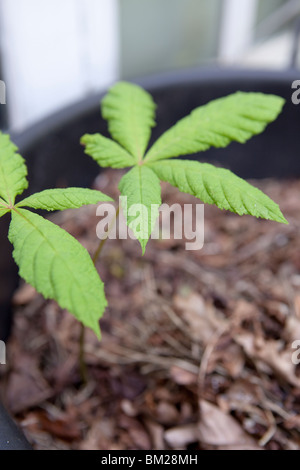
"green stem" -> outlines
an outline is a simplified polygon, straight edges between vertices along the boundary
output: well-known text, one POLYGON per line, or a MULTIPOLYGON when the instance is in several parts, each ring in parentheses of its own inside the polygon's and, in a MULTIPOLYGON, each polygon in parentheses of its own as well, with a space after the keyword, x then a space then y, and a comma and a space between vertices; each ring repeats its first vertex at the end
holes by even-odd
MULTIPOLYGON (((85 345, 85 326, 81 323, 81 329, 79 343, 79 362, 80 374, 82 382, 86 385, 87 383, 87 370, 85 358, 84 343, 85 345)), ((99 245, 92 259, 93 263, 95 265, 111 232, 114 227, 119 215, 120 211, 120 206, 117 207, 116 213, 108 228, 108 230, 104 239, 100 241, 99 245)))

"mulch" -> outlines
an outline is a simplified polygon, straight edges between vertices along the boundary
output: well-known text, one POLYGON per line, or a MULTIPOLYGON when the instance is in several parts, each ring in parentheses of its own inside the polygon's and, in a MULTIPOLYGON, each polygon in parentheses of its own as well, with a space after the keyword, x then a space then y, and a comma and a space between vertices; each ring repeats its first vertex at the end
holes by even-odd
MULTIPOLYGON (((203 249, 198 251, 185 251, 185 240, 150 240, 144 257, 137 242, 133 240, 108 240, 96 266, 104 282, 109 305, 101 322, 102 338, 100 343, 91 331, 86 331, 85 350, 88 378, 87 385, 82 382, 78 364, 80 325, 68 312, 61 310, 54 301, 47 301, 31 287, 22 282, 14 297, 15 315, 13 332, 7 348, 7 364, 0 369, 0 391, 2 398, 23 429, 35 449, 97 449, 101 450, 150 449, 243 449, 300 450, 300 367, 291 360, 298 355, 292 344, 300 338, 300 181, 266 181, 254 182, 278 203, 289 222, 287 226, 246 216, 240 217, 205 205, 205 241, 203 249)), ((94 207, 90 207, 54 214, 50 218, 75 236, 93 254, 97 248, 96 225, 99 220, 94 207)), ((105 171, 96 179, 95 187, 118 198, 119 171, 105 171)), ((163 185, 163 200, 170 204, 196 203, 196 199, 181 193, 167 185, 163 185)))

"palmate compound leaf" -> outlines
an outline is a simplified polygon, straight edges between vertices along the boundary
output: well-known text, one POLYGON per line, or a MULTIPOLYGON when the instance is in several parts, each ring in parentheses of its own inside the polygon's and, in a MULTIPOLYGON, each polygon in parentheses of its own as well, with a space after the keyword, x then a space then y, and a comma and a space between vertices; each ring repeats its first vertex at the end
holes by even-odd
POLYGON ((16 196, 23 193, 24 190, 28 187, 27 174, 27 169, 24 160, 17 152, 17 148, 11 141, 9 135, 0 132, 0 195, 8 204, 13 205, 15 201, 16 196))
POLYGON ((148 165, 157 175, 162 180, 167 182, 176 187, 181 191, 195 196, 205 203, 209 204, 213 204, 220 208, 242 215, 246 214, 283 223, 288 223, 282 214, 278 205, 262 192, 234 174, 227 169, 219 168, 209 164, 185 160, 167 160, 154 163, 148 165))
POLYGON ((276 119, 282 110, 285 101, 281 97, 259 93, 250 93, 238 92, 231 95, 213 101, 204 106, 197 108, 189 115, 179 121, 159 138, 150 149, 145 157, 145 161, 150 162, 191 154, 206 150, 211 147, 227 147, 233 140, 243 144, 253 136, 262 133, 267 125, 276 119))
POLYGON ((155 110, 156 106, 151 95, 140 87, 134 84, 126 82, 119 82, 113 86, 103 100, 101 105, 103 118, 108 121, 109 131, 113 138, 123 146, 135 159, 135 163, 141 161, 143 157, 149 142, 151 134, 151 128, 155 126, 155 110))
POLYGON ((61 188, 56 189, 51 189, 36 193, 26 198, 16 205, 16 207, 28 207, 36 209, 41 209, 49 211, 62 210, 81 207, 85 205, 95 204, 106 201, 112 201, 112 199, 108 196, 99 191, 82 188, 61 188))
POLYGON ((119 188, 122 196, 125 197, 122 202, 122 206, 127 224, 132 230, 135 236, 139 241, 141 245, 143 253, 144 254, 147 243, 156 223, 159 213, 159 208, 161 204, 161 188, 159 179, 151 169, 144 166, 136 166, 126 174, 120 181, 119 188))
POLYGON ((100 166, 104 168, 109 167, 117 169, 130 167, 135 165, 136 161, 135 157, 117 143, 112 140, 105 137, 100 134, 93 134, 95 135, 85 134, 81 139, 81 144, 85 146, 85 153, 93 158, 100 166))
POLYGON ((51 222, 27 210, 18 208, 12 211, 12 219, 9 230, 9 239, 14 248, 13 256, 19 268, 20 276, 33 286, 46 298, 55 299, 61 307, 66 309, 85 325, 93 330, 100 337, 99 321, 107 305, 105 297, 103 284, 86 249, 74 238, 64 230, 51 222))

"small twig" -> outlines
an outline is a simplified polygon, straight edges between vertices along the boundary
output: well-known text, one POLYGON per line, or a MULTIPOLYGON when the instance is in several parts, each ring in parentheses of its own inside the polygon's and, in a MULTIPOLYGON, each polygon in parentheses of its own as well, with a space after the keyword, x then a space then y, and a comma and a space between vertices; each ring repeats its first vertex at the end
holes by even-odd
POLYGON ((171 335, 167 334, 164 335, 164 340, 167 344, 173 348, 176 353, 179 353, 180 352, 183 356, 190 357, 191 353, 189 350, 173 337, 171 335))
POLYGON ((272 411, 285 420, 291 419, 293 416, 294 415, 290 414, 283 409, 278 405, 275 403, 274 403, 267 399, 264 399, 262 404, 270 410, 272 411))
POLYGON ((262 437, 259 441, 259 445, 263 447, 272 439, 275 434, 277 430, 277 427, 275 419, 271 411, 267 410, 266 413, 268 419, 270 423, 270 426, 266 433, 262 437))
POLYGON ((91 354, 100 359, 119 364, 132 364, 136 363, 153 364, 161 368, 169 370, 172 366, 176 366, 185 370, 192 373, 197 374, 198 370, 198 367, 190 362, 172 357, 168 357, 156 356, 152 354, 143 353, 137 352, 121 346, 113 345, 114 351, 104 350, 97 350, 91 349, 87 344, 87 352, 91 354))
POLYGON ((204 383, 207 372, 209 361, 212 354, 221 336, 225 333, 228 328, 228 326, 226 325, 215 333, 207 345, 202 356, 198 372, 198 390, 199 398, 200 396, 201 398, 204 387, 204 383))
POLYGON ((162 308, 162 309, 169 318, 177 328, 186 330, 186 325, 176 313, 170 306, 163 302, 161 306, 162 308))

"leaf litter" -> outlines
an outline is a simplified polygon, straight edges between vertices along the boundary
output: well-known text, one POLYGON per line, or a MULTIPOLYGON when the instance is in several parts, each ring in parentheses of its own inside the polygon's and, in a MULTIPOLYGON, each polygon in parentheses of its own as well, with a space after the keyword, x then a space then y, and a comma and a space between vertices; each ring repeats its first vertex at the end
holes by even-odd
MULTIPOLYGON (((293 342, 300 339, 300 248, 299 181, 280 182, 266 180, 255 183, 275 200, 282 201, 281 209, 291 224, 284 226, 246 216, 242 218, 205 205, 205 244, 201 251, 185 251, 185 240, 150 240, 143 258, 137 242, 130 240, 108 241, 97 267, 105 283, 109 307, 101 322, 103 341, 99 343, 93 333, 87 330, 85 346, 89 380, 87 386, 81 382, 78 364, 78 348, 80 327, 74 318, 52 301, 46 301, 26 284, 21 284, 14 297, 15 318, 13 332, 7 348, 7 365, 0 370, 0 395, 20 424, 35 449, 97 449, 102 450, 147 449, 241 449, 300 450, 300 368, 292 362, 293 342)), ((97 247, 95 229, 98 222, 94 206, 52 215, 51 219, 76 237, 93 254, 97 247)), ((107 170, 97 178, 94 187, 117 198, 119 173, 107 170)), ((163 184, 163 201, 169 203, 195 203, 196 199, 163 184)))

